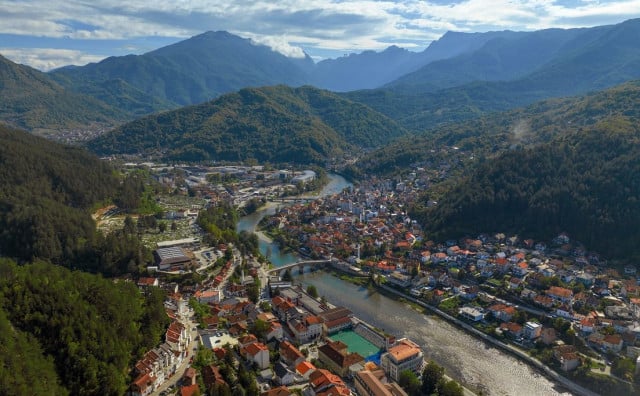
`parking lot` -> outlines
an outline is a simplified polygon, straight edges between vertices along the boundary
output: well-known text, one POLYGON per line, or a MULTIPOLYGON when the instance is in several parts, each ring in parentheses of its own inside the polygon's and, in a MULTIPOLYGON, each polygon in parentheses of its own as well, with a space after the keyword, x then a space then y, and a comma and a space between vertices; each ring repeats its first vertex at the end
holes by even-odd
POLYGON ((210 349, 214 348, 221 347, 227 344, 233 345, 237 344, 237 339, 232 337, 226 332, 212 330, 207 332, 203 331, 201 334, 202 341, 204 346, 210 349))

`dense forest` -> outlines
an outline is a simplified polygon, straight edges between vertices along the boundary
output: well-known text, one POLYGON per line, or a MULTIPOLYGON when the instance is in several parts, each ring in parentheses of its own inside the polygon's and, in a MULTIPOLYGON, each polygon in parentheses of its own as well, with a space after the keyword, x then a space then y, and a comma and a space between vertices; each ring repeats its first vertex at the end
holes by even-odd
POLYGON ((158 288, 143 296, 132 282, 115 282, 98 275, 73 270, 79 269, 109 276, 134 273, 150 259, 149 251, 143 247, 131 224, 106 235, 98 233, 90 212, 98 205, 112 199, 122 204, 138 205, 144 185, 135 174, 125 178, 118 176, 114 169, 83 149, 59 145, 20 131, 0 126, 0 224, 0 255, 17 259, 21 265, 7 258, 0 260, 0 394, 103 395, 122 395, 128 386, 130 366, 142 352, 158 343, 166 328, 168 319, 164 309, 165 293, 158 288))
POLYGON ((506 150, 548 142, 558 136, 574 133, 600 124, 617 123, 619 119, 635 122, 640 121, 640 82, 634 81, 610 89, 583 96, 559 99, 551 99, 535 103, 524 108, 485 116, 472 120, 449 124, 428 130, 423 133, 401 138, 362 157, 351 171, 355 176, 368 173, 389 175, 399 172, 409 172, 411 167, 428 165, 433 166, 443 162, 453 163, 459 168, 473 168, 476 162, 470 159, 490 158, 506 150))
POLYGON ((53 143, 21 131, 0 127, 0 190, 0 254, 24 262, 43 260, 75 269, 80 269, 109 276, 138 272, 138 267, 148 262, 151 253, 141 244, 136 233, 125 228, 106 235, 97 234, 95 223, 91 217, 91 211, 99 205, 113 200, 126 210, 136 209, 140 203, 145 186, 142 178, 135 174, 124 178, 119 176, 113 168, 85 150, 53 143))
POLYGON ((23 132, 0 127, 0 181, 0 252, 4 255, 28 261, 38 258, 47 259, 59 263, 72 258, 84 251, 94 240, 95 226, 89 213, 93 205, 115 195, 118 188, 118 180, 112 168, 84 150, 52 143, 23 132))
POLYGON ((592 249, 615 259, 630 261, 639 259, 636 247, 639 237, 637 223, 640 216, 640 131, 638 123, 618 118, 569 135, 561 136, 548 143, 528 148, 515 149, 480 163, 470 176, 464 178, 433 208, 416 210, 416 214, 421 220, 430 236, 437 239, 475 235, 484 232, 508 232, 536 238, 549 239, 561 232, 567 232, 571 237, 584 243, 592 249))
POLYGON ((285 163, 324 164, 327 159, 343 154, 345 150, 356 147, 371 148, 379 146, 404 133, 403 129, 389 119, 360 104, 354 103, 328 92, 309 87, 295 89, 283 86, 255 89, 243 89, 236 93, 225 95, 214 101, 144 118, 125 125, 90 142, 88 148, 100 154, 130 154, 155 155, 164 159, 195 161, 211 160, 234 161, 256 160, 260 162, 285 163))
POLYGON ((168 318, 164 310, 164 293, 159 289, 143 296, 132 282, 116 282, 97 276, 41 262, 19 266, 7 259, 0 259, 0 361, 0 394, 99 395, 123 395, 130 381, 129 371, 134 361, 147 349, 158 343, 168 324, 168 318))

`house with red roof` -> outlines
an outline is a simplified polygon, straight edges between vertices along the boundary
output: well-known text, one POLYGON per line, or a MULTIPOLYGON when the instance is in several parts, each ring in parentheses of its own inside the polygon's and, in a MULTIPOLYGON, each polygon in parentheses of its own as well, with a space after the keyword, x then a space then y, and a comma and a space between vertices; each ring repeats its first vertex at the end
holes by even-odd
POLYGON ((197 374, 196 370, 192 367, 188 367, 185 371, 182 378, 182 383, 185 384, 191 385, 196 384, 196 378, 197 374))
POLYGON ((296 373, 301 376, 306 380, 308 380, 311 374, 317 369, 313 364, 306 360, 299 363, 299 364, 295 366, 296 373))
POLYGON ((258 341, 257 337, 253 334, 249 334, 238 338, 238 344, 241 348, 258 341))
POLYGON ((197 384, 191 384, 193 385, 183 386, 180 389, 180 395, 183 396, 193 396, 198 395, 200 394, 199 387, 197 384))
POLYGON ((268 341, 273 339, 280 340, 284 337, 284 334, 282 325, 278 322, 270 322, 270 326, 265 335, 265 336, 268 341))
POLYGON ((517 323, 513 322, 504 322, 500 324, 500 330, 504 333, 508 335, 513 338, 516 338, 522 336, 523 332, 523 326, 517 323))
POLYGON ((223 293, 221 290, 213 289, 207 290, 199 290, 193 295, 199 302, 204 304, 211 303, 219 303, 223 298, 223 293))
POLYGON ((145 289, 149 287, 158 287, 159 285, 159 279, 155 277, 142 277, 138 279, 137 286, 142 289, 145 289))
POLYGON ((309 378, 310 392, 311 396, 327 396, 331 395, 336 396, 350 396, 351 393, 349 389, 345 384, 340 377, 332 373, 325 369, 318 369, 311 374, 309 378))
POLYGON ((286 341, 281 342, 279 348, 280 354, 280 358, 286 363, 294 367, 301 362, 305 360, 305 356, 300 352, 301 351, 288 341, 284 340, 286 341))
POLYGON ((545 292, 548 296, 555 300, 563 303, 572 304, 573 302, 573 290, 565 288, 556 286, 552 286, 545 292))
POLYGON ((534 303, 538 305, 542 306, 546 308, 551 308, 553 305, 554 300, 550 297, 545 295, 536 295, 533 299, 534 303))
POLYGON ((288 321, 287 324, 296 339, 300 343, 306 343, 319 338, 322 334, 323 328, 321 319, 314 315, 309 315, 302 319, 293 319, 288 321))
POLYGON ((203 319, 204 324, 205 324, 208 329, 217 329, 218 327, 219 321, 219 317, 217 316, 211 316, 203 319))
POLYGON ((170 325, 165 334, 165 339, 167 344, 183 358, 186 354, 187 347, 190 341, 190 336, 184 327, 184 326, 174 321, 170 325))
POLYGON ((574 346, 570 345, 562 345, 554 348, 553 353, 554 358, 559 362, 562 370, 565 371, 571 371, 577 368, 580 364, 580 359, 577 351, 574 346))
POLYGON ((605 335, 603 339, 602 338, 602 343, 603 347, 607 349, 615 352, 619 352, 622 350, 623 344, 623 339, 621 335, 619 334, 614 334, 610 335, 605 335))
POLYGON ((340 341, 330 341, 318 348, 318 359, 327 367, 332 371, 343 377, 347 375, 351 366, 364 361, 364 358, 360 355, 356 353, 349 353, 348 350, 347 345, 340 341))
POLYGON ((278 386, 280 387, 270 389, 270 390, 261 393, 260 396, 289 396, 294 394, 289 390, 287 386, 278 386))
POLYGON ((516 309, 512 306, 500 303, 497 303, 490 306, 487 310, 492 313, 495 318, 503 322, 509 322, 513 316, 516 312, 516 309))
POLYGON ((144 373, 136 378, 130 387, 130 394, 134 396, 146 396, 151 394, 155 390, 156 384, 156 378, 148 373, 144 373))
POLYGON ((240 348, 240 353, 246 360, 254 363, 261 369, 265 369, 269 367, 269 351, 266 345, 259 342, 255 342, 250 344, 249 344, 244 347, 240 348))
POLYGON ((424 356, 420 347, 415 343, 405 338, 397 340, 396 344, 387 349, 387 352, 383 353, 380 360, 381 367, 391 380, 396 381, 400 378, 400 373, 406 370, 413 371, 416 375, 420 375, 424 366, 424 356))
POLYGON ((522 261, 518 263, 513 267, 512 272, 515 276, 520 277, 524 277, 529 271, 529 265, 526 261, 522 261))
POLYGON ((219 368, 214 365, 209 365, 202 368, 202 374, 203 382, 208 391, 211 392, 213 388, 217 385, 225 385, 226 382, 220 372, 219 368))

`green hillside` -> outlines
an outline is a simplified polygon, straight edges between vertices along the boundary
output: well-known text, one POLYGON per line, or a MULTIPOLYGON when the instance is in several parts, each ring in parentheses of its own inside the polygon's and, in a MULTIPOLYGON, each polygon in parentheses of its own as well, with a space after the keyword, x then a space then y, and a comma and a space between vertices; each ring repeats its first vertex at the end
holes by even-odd
MULTIPOLYGON (((525 109, 461 124, 448 126, 416 141, 408 151, 409 161, 435 163, 442 159, 446 147, 456 146, 464 158, 476 157, 460 164, 464 170, 450 181, 451 188, 438 197, 438 205, 427 209, 426 201, 415 208, 414 213, 425 226, 430 236, 437 239, 458 237, 486 232, 507 232, 549 240, 558 232, 568 232, 571 237, 610 257, 626 261, 637 258, 634 247, 639 237, 637 223, 640 218, 640 161, 640 84, 632 83, 581 98, 542 102, 525 109)), ((393 146, 370 156, 380 158, 389 153, 402 152, 401 146, 393 146)), ((397 153, 395 160, 386 157, 387 165, 377 164, 375 169, 393 166, 391 161, 408 161, 397 153)))
POLYGON ((69 260, 86 251, 95 239, 95 225, 90 216, 89 209, 96 203, 116 195, 118 182, 111 168, 84 150, 56 144, 21 131, 0 127, 0 205, 0 251, 2 255, 27 260, 38 258, 61 263, 73 264, 69 260))
POLYGON ((19 266, 6 259, 0 259, 0 366, 0 395, 124 395, 130 382, 129 373, 134 361, 147 349, 157 345, 168 323, 164 307, 164 292, 159 289, 143 297, 133 282, 117 282, 98 276, 40 262, 19 266))
POLYGON ((437 163, 450 156, 450 149, 456 147, 468 160, 457 165, 466 166, 475 164, 468 157, 487 158, 512 148, 547 142, 560 135, 578 131, 618 117, 640 122, 640 82, 634 81, 610 89, 579 97, 541 101, 524 108, 485 116, 463 122, 447 124, 413 136, 402 138, 363 157, 357 164, 363 173, 389 174, 405 169, 410 165, 420 165, 437 163))
POLYGON ((16 64, 1 56, 0 58, 0 121, 14 126, 30 130, 39 129, 71 129, 96 123, 113 125, 114 121, 122 120, 124 116, 122 112, 118 111, 91 97, 69 91, 53 81, 48 75, 26 66, 16 64))
POLYGON ((254 89, 244 89, 236 93, 228 94, 210 102, 144 118, 125 125, 90 142, 89 149, 101 154, 132 154, 155 155, 166 159, 196 161, 211 160, 243 161, 249 159, 279 163, 289 162, 300 163, 324 163, 327 159, 341 154, 354 147, 371 148, 385 143, 406 132, 391 120, 360 104, 353 103, 328 92, 309 87, 293 88, 277 86, 254 89))
POLYGON ((126 82, 120 79, 116 79, 79 86, 75 89, 80 93, 94 98, 112 107, 121 109, 127 116, 127 120, 146 115, 175 108, 176 106, 172 103, 147 94, 132 86, 126 82))
POLYGON ((24 132, 0 126, 0 254, 0 319, 0 395, 123 395, 130 381, 129 371, 136 358, 146 349, 157 344, 167 325, 163 292, 142 296, 132 282, 113 282, 102 275, 117 275, 134 270, 146 256, 136 236, 116 231, 106 236, 97 234, 90 212, 95 204, 119 196, 120 180, 110 166, 82 149, 57 144, 24 132), (97 275, 76 271, 80 270, 101 273, 97 275), (6 257, 16 258, 20 265, 6 257))
POLYGON ((640 131, 636 124, 617 120, 532 148, 510 151, 478 166, 471 176, 465 179, 442 199, 436 207, 423 211, 418 215, 430 234, 437 238, 458 237, 486 232, 508 232, 547 240, 561 232, 567 232, 571 237, 584 243, 591 248, 612 258, 632 261, 639 257, 635 247, 639 236, 637 224, 640 217, 640 162, 640 131))

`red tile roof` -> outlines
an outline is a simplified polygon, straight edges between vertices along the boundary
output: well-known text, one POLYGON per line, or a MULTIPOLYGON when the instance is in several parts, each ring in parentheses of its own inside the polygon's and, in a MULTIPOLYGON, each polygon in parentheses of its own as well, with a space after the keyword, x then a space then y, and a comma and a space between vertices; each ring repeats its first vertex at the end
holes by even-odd
POLYGON ((196 384, 192 385, 186 386, 181 387, 181 396, 191 396, 195 395, 199 393, 199 386, 196 384))

